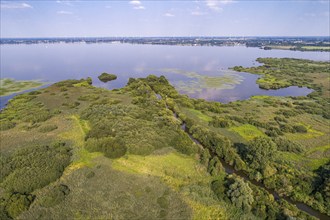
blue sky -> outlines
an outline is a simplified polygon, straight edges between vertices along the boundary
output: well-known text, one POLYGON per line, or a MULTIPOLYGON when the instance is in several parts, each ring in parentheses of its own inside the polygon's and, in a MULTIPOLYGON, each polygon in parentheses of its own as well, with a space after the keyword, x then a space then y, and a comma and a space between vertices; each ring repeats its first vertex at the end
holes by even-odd
POLYGON ((251 1, 245 0, 225 0, 221 1, 209 0, 155 1, 90 1, 82 0, 64 1, 60 0, 46 1, 42 0, 28 1, 1 1, 1 37, 72 37, 77 36, 82 37, 105 36, 330 36, 329 0, 279 1, 259 0, 251 1))

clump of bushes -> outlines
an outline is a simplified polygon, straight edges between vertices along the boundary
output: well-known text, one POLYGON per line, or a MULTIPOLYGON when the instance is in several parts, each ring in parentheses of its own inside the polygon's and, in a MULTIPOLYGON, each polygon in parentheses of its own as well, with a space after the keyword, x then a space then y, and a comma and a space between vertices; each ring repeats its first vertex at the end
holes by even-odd
POLYGON ((305 150, 304 149, 302 145, 295 142, 289 140, 284 137, 277 137, 279 138, 275 138, 274 141, 276 143, 277 147, 278 150, 281 151, 292 152, 297 153, 301 153, 305 150))
POLYGON ((35 146, 19 149, 9 156, 4 156, 0 157, 1 166, 0 179, 0 186, 4 191, 3 195, 1 195, 0 206, 5 207, 5 214, 12 218, 14 218, 29 207, 34 198, 30 193, 47 185, 59 178, 62 174, 65 168, 69 165, 71 156, 70 148, 65 145, 65 143, 59 142, 46 146, 35 146))
POLYGON ((0 120, 0 131, 8 130, 15 127, 16 124, 14 122, 4 119, 5 120, 0 120))
POLYGON ((215 127, 223 128, 227 128, 231 126, 231 124, 232 124, 230 120, 226 119, 223 119, 217 116, 213 116, 212 119, 213 120, 209 122, 209 124, 215 127))
POLYGON ((238 177, 237 178, 233 178, 233 182, 229 185, 228 190, 226 193, 231 202, 238 208, 242 209, 245 212, 250 212, 252 208, 252 205, 254 201, 253 192, 248 183, 244 182, 244 180, 238 177))
POLYGON ((111 137, 104 137, 98 139, 94 138, 90 138, 86 141, 86 145, 85 146, 88 151, 93 152, 100 152, 104 153, 105 156, 111 158, 118 158, 126 154, 127 149, 123 142, 118 139, 111 137))
POLYGON ((63 143, 57 143, 50 146, 36 146, 20 149, 7 158, 3 158, 3 163, 1 175, 1 185, 6 191, 10 192, 29 193, 37 189, 47 185, 61 176, 65 168, 70 162, 71 153, 69 148, 63 143))
POLYGON ((46 207, 51 207, 58 204, 66 198, 64 197, 70 193, 70 190, 68 186, 61 184, 51 187, 47 192, 46 195, 42 196, 39 201, 41 206, 46 207))
POLYGON ((106 82, 111 81, 117 79, 117 76, 114 74, 102 73, 102 74, 98 76, 99 80, 103 82, 106 82))
POLYGON ((301 125, 294 125, 293 127, 293 131, 299 133, 307 133, 307 128, 305 126, 301 125))

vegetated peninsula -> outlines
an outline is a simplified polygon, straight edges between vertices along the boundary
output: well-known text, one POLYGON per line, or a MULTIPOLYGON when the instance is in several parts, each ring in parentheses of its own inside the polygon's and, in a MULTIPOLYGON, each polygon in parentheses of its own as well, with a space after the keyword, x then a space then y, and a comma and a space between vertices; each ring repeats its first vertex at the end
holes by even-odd
POLYGON ((30 80, 20 81, 8 78, 2 78, 4 79, 0 79, 0 96, 4 96, 23 91, 35 88, 37 88, 45 84, 45 83, 36 80, 34 81, 30 80))
POLYGON ((290 59, 263 59, 264 66, 243 69, 275 80, 267 80, 270 87, 278 87, 274 82, 286 79, 292 85, 307 86, 315 91, 306 97, 277 97, 257 96, 247 100, 225 104, 190 98, 185 95, 180 95, 165 77, 150 76, 138 79, 131 78, 124 88, 112 91, 91 86, 90 79, 60 81, 44 89, 16 96, 0 114, 1 159, 2 169, 0 181, 1 194, 0 211, 1 219, 11 218, 34 219, 38 218, 55 219, 90 218, 96 219, 107 218, 130 219, 134 218, 153 219, 277 219, 298 218, 302 219, 329 218, 330 214, 329 174, 330 170, 329 117, 329 63, 290 59), (300 209, 294 206, 298 202, 307 205, 300 209), (232 174, 227 173, 229 169, 237 170, 232 174))
POLYGON ((117 76, 114 74, 102 73, 102 74, 98 76, 99 80, 103 82, 106 82, 111 81, 117 79, 117 76))

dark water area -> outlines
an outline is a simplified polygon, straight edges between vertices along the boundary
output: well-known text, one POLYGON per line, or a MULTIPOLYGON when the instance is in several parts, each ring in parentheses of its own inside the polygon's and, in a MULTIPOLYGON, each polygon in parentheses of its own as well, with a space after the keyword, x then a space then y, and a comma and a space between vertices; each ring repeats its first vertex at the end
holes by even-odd
MULTIPOLYGON (((18 80, 41 80, 45 82, 55 82, 67 79, 77 79, 91 77, 95 86, 111 89, 124 87, 130 77, 144 77, 150 74, 165 75, 174 86, 184 83, 191 79, 184 73, 178 73, 177 69, 183 72, 194 72, 202 76, 228 77, 228 68, 238 65, 246 67, 261 65, 255 61, 258 57, 286 57, 307 59, 323 61, 329 61, 329 52, 306 52, 282 50, 264 50, 242 46, 231 47, 189 46, 147 45, 119 44, 87 44, 81 43, 67 44, 61 44, 7 45, 0 45, 1 55, 0 70, 1 78, 12 78, 18 80), (114 73, 118 76, 117 80, 106 83, 100 82, 97 77, 102 72, 114 73), (177 70, 172 72, 167 69, 177 70)), ((187 92, 177 87, 179 91, 192 97, 215 101, 226 102, 248 99, 250 96, 257 95, 286 96, 304 96, 312 91, 306 88, 291 87, 277 90, 261 90, 255 82, 258 76, 247 73, 229 73, 233 75, 234 79, 239 79, 239 83, 234 84, 229 88, 204 88, 195 92, 187 92)))

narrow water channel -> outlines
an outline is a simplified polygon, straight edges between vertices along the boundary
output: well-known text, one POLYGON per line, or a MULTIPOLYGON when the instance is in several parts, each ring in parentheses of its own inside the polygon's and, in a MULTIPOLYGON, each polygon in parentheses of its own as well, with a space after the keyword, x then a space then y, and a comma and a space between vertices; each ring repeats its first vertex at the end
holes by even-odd
MULTIPOLYGON (((268 188, 263 184, 254 180, 249 178, 247 174, 243 171, 238 171, 234 169, 234 167, 225 162, 223 159, 219 158, 224 168, 226 173, 231 174, 236 174, 236 175, 241 177, 252 184, 262 188, 269 192, 269 193, 273 195, 276 201, 277 200, 283 199, 293 205, 294 205, 300 210, 309 214, 310 215, 315 217, 321 220, 330 220, 330 216, 326 215, 301 202, 298 202, 294 201, 288 197, 281 197, 278 193, 273 190, 268 188)), ((187 133, 191 140, 201 147, 201 148, 206 149, 203 145, 190 134, 186 126, 187 125, 184 121, 181 125, 181 129, 186 133, 187 133)), ((166 108, 172 111, 175 118, 179 119, 178 114, 170 109, 169 108, 165 101, 165 104, 166 108)), ((162 99, 161 95, 157 94, 156 95, 158 99, 162 99)), ((215 156, 215 152, 211 152, 210 151, 211 155, 215 156)))

